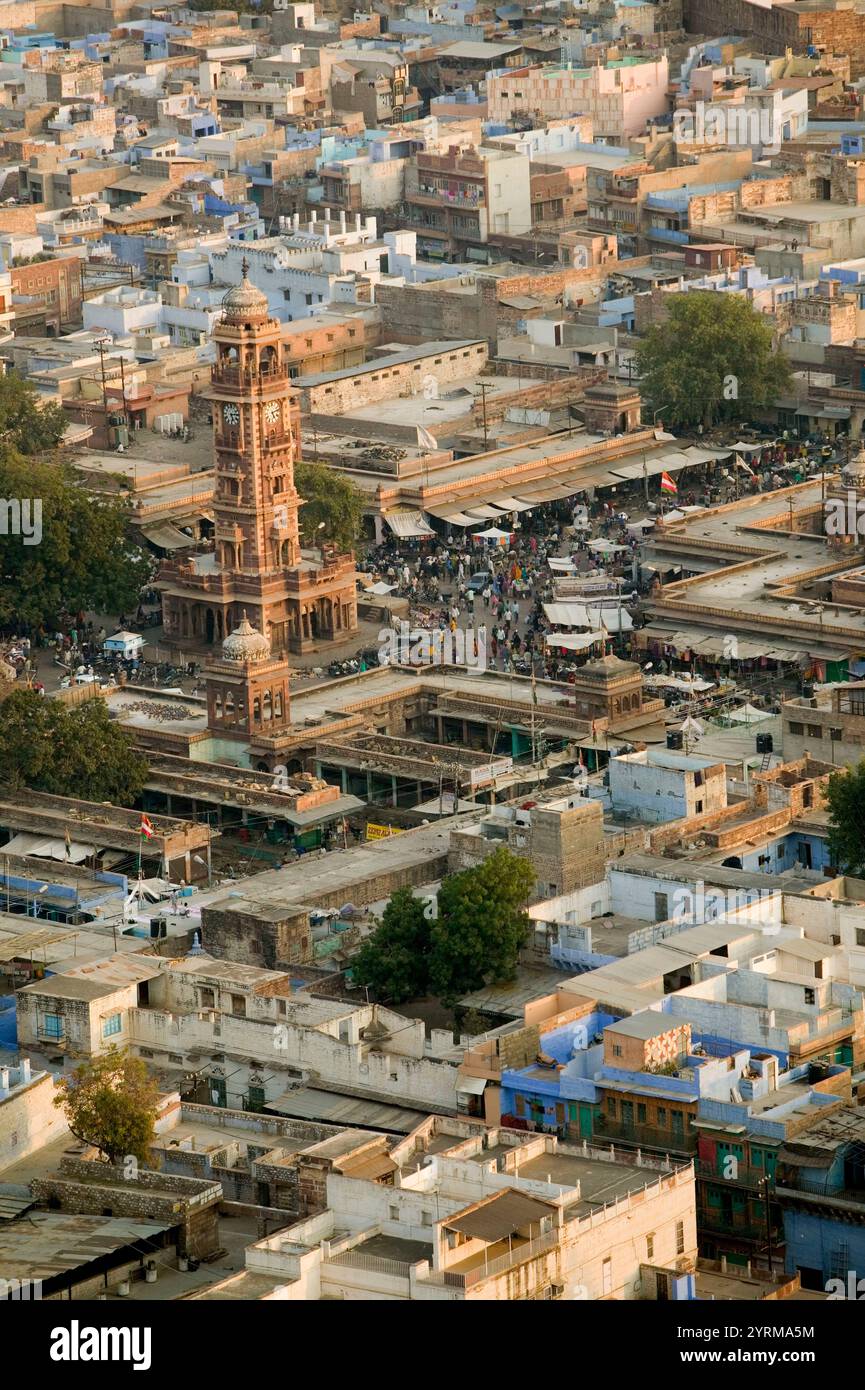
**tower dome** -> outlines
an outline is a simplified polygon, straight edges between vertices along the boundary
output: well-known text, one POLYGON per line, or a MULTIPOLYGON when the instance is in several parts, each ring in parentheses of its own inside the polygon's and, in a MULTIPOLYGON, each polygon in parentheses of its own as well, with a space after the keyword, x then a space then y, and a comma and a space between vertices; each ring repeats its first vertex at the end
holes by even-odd
POLYGON ((250 624, 244 611, 240 624, 222 642, 222 654, 224 660, 235 662, 265 662, 270 656, 270 645, 266 637, 250 624))
POLYGON ((241 267, 242 278, 240 284, 230 289, 222 299, 223 320, 232 323, 245 322, 252 318, 269 318, 269 309, 267 296, 253 285, 248 278, 249 264, 244 256, 241 267))

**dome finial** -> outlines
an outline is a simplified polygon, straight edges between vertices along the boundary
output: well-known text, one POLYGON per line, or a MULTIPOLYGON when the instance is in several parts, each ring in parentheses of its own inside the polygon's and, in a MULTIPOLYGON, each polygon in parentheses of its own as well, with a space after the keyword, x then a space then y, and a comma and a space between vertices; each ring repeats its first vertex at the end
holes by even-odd
POLYGON ((248 258, 244 254, 241 264, 241 275, 243 280, 248 279, 249 265, 248 258))

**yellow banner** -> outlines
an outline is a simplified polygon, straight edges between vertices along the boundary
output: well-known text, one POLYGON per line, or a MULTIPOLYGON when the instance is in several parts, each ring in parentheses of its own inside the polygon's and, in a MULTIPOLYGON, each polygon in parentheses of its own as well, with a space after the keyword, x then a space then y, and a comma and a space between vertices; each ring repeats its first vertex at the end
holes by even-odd
POLYGON ((381 825, 368 823, 366 827, 366 840, 376 840, 389 837, 402 832, 399 828, 387 825, 381 825))

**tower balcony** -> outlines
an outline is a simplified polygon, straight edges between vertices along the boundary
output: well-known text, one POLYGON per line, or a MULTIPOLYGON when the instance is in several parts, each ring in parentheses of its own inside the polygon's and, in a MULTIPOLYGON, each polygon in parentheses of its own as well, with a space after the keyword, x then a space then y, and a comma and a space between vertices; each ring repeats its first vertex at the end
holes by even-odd
POLYGON ((234 363, 223 365, 218 362, 212 369, 211 382, 213 386, 229 386, 244 388, 281 383, 289 379, 288 366, 277 365, 259 370, 253 367, 243 366, 234 363))
POLYGON ((233 544, 242 543, 245 538, 242 527, 236 524, 224 523, 217 523, 215 526, 214 535, 217 543, 224 542, 233 544))

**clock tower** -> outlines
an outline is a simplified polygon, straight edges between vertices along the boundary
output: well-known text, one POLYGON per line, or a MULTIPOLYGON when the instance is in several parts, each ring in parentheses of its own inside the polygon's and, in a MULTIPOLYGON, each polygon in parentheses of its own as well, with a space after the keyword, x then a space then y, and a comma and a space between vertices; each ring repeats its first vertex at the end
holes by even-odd
POLYGON ((294 461, 300 450, 299 412, 282 357, 280 323, 269 316, 266 297, 249 284, 244 261, 242 283, 225 296, 223 317, 214 334, 217 354, 209 397, 214 405, 216 555, 221 568, 247 574, 264 575, 298 564, 300 557, 298 516, 299 500, 294 484, 294 461))
POLYGON ((281 323, 270 315, 267 297, 250 283, 245 259, 240 283, 225 294, 222 316, 213 334, 217 354, 207 398, 212 402, 215 458, 215 550, 164 564, 157 584, 164 591, 163 608, 166 633, 175 640, 198 639, 210 645, 224 641, 246 614, 274 653, 305 650, 330 641, 343 641, 357 631, 354 558, 323 549, 319 552, 301 552, 299 511, 302 501, 295 488, 294 465, 300 454, 300 412, 283 356, 281 323))

